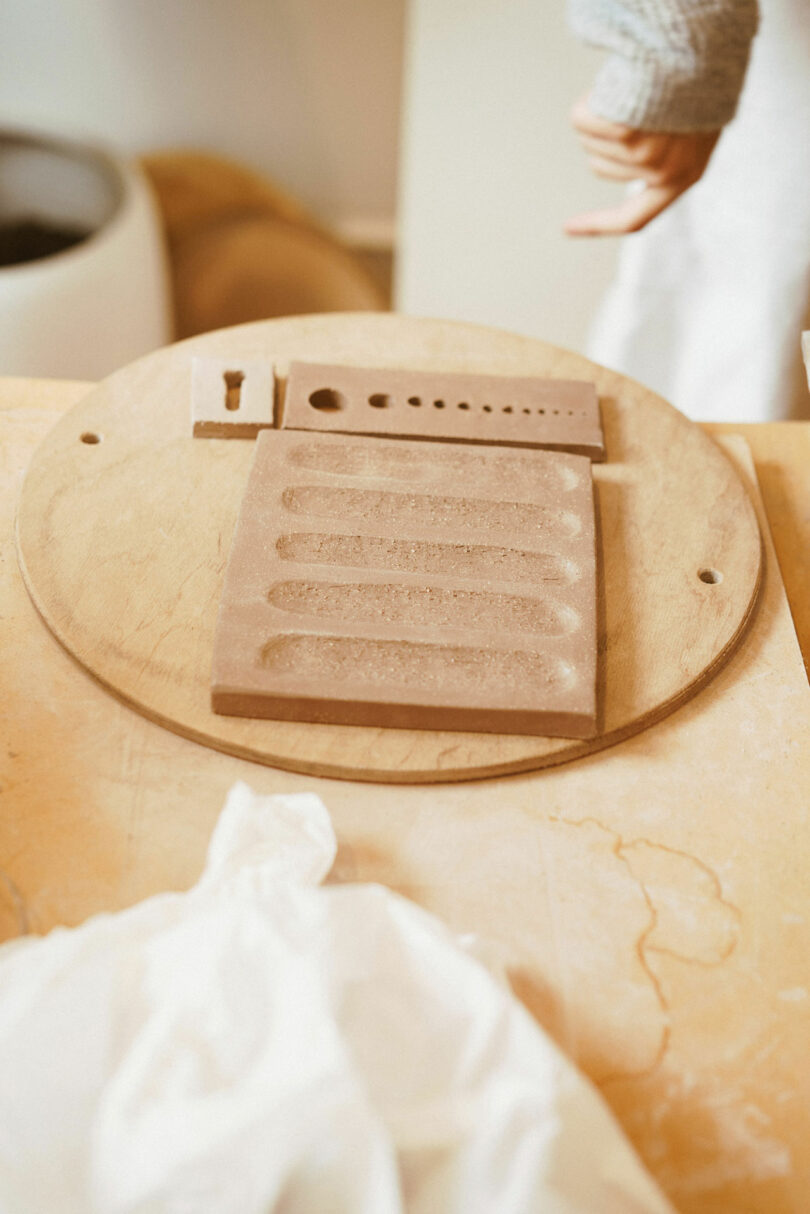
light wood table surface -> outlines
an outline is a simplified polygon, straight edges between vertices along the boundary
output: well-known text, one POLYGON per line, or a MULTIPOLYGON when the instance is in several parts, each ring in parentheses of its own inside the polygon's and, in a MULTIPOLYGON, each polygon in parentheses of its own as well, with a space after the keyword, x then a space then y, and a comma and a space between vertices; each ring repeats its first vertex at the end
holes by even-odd
MULTIPOLYGON (((552 771, 447 787, 385 787, 316 779, 269 769, 204 748, 158 727, 111 698, 66 655, 35 614, 17 570, 11 522, 24 472, 36 443, 91 386, 78 383, 0 379, 0 715, 0 939, 81 921, 92 913, 123 907, 163 889, 188 887, 198 876, 210 833, 229 786, 243 778, 260 792, 317 790, 331 812, 341 842, 334 880, 380 880, 442 916, 456 930, 479 932, 501 954, 518 995, 601 1089, 653 1173, 682 1212, 802 1211, 810 1208, 810 1061, 806 1045, 810 1028, 810 698, 779 578, 771 558, 764 598, 753 632, 707 692, 657 726, 607 752, 552 771), (733 726, 739 743, 734 764, 715 753, 711 740, 733 726)), ((712 434, 741 434, 750 446, 805 665, 810 661, 810 422, 706 427, 712 434)))
POLYGON ((806 670, 810 673, 810 422, 795 421, 760 424, 706 424, 703 428, 711 435, 735 434, 745 438, 755 462, 757 478, 806 670))

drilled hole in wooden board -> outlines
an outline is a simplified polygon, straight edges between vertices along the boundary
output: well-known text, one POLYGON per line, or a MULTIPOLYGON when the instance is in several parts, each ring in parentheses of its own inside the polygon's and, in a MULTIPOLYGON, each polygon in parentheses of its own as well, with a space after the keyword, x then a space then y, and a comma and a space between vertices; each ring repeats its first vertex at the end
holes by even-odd
POLYGON ((704 568, 699 571, 698 576, 701 581, 707 584, 712 585, 718 584, 722 582, 723 576, 721 572, 712 568, 704 568))
POLYGON ((383 393, 376 393, 369 396, 368 404, 376 408, 385 408, 389 406, 391 402, 390 396, 383 393))
POLYGON ((100 434, 94 432, 86 431, 81 434, 80 438, 81 442, 90 445, 94 445, 100 443, 102 440, 100 434))
POLYGON ((435 408, 441 409, 445 407, 445 404, 444 400, 438 399, 433 402, 435 408))
POLYGON ((408 398, 408 404, 415 407, 421 406, 422 401, 420 397, 416 396, 412 396, 408 398))
POLYGON ((311 393, 308 399, 311 406, 319 411, 328 412, 335 412, 345 407, 345 397, 338 391, 331 388, 322 388, 316 390, 311 393))
POLYGON ((225 398, 225 409, 232 412, 239 409, 241 401, 241 387, 245 377, 244 373, 240 371, 225 371, 223 377, 226 389, 225 398))

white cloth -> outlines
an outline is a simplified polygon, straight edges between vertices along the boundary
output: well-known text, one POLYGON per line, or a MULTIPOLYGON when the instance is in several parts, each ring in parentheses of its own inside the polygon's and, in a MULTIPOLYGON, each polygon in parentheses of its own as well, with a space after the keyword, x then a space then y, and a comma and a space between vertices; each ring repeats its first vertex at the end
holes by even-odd
POLYGON ((239 784, 232 791, 212 839, 205 873, 190 893, 159 895, 127 911, 0 949, 0 1207, 4 1214, 182 1214, 315 1214, 528 1212, 552 1214, 662 1214, 670 1208, 649 1179, 600 1098, 509 993, 430 915, 384 888, 372 885, 318 886, 335 858, 335 839, 326 809, 314 795, 261 798, 239 784))
POLYGON ((703 179, 647 228, 622 240, 617 276, 600 309, 587 352, 593 359, 646 383, 688 415, 702 420, 761 421, 810 416, 810 399, 801 366, 800 333, 810 326, 810 0, 761 0, 761 24, 736 118, 724 131, 703 179))

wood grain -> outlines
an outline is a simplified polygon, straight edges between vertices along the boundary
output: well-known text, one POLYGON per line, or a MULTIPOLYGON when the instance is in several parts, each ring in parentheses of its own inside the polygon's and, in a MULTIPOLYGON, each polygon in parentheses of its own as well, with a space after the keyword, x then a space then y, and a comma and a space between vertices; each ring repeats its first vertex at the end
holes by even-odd
POLYGON ((773 539, 807 673, 810 677, 810 425, 795 420, 765 424, 710 423, 702 427, 709 433, 717 436, 739 434, 749 443, 756 462, 758 484, 773 533, 773 539))
POLYGON ((22 570, 36 606, 59 640, 96 678, 126 702, 172 730, 233 754, 297 771, 347 778, 403 782, 447 781, 539 768, 581 756, 638 732, 692 696, 730 654, 749 621, 760 579, 761 549, 756 515, 732 463, 698 428, 642 386, 544 343, 471 326, 382 315, 340 315, 265 322, 207 335, 150 355, 106 380, 57 426, 33 459, 19 504, 18 539, 22 570), (191 439, 188 408, 192 358, 200 356, 271 357, 281 375, 290 359, 594 379, 599 392, 609 462, 595 469, 603 562, 601 734, 587 741, 227 719, 209 710, 212 638, 227 556, 252 454, 251 441, 191 439))
MULTIPOLYGON (((600 1088, 644 1160, 682 1214, 793 1214, 810 1206, 810 1089, 808 957, 810 946, 808 791, 810 784, 810 695, 764 514, 761 519, 767 553, 762 596, 750 629, 706 691, 661 722, 602 754, 528 775, 457 785, 397 787, 318 779, 239 760, 171 733, 112 698, 60 648, 31 605, 14 561, 13 518, 22 478, 36 444, 86 389, 78 384, 0 380, 0 616, 4 658, 0 665, 3 736, 0 757, 0 933, 3 938, 116 910, 157 892, 185 888, 198 877, 213 824, 233 781, 245 780, 261 793, 317 792, 327 806, 341 843, 331 881, 380 881, 445 919, 451 930, 473 935, 505 965, 514 989, 545 1028, 600 1088)), ((810 540, 810 424, 747 427, 755 457, 780 481, 785 509, 770 518, 786 578, 799 585, 810 540)), ((744 443, 723 437, 723 442, 761 511, 744 443)))

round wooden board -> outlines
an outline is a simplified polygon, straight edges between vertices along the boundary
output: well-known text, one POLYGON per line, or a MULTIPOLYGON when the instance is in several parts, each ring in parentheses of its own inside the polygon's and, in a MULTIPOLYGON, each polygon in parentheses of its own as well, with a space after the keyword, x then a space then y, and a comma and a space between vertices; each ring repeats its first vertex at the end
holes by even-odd
POLYGON ((762 546, 755 513, 740 479, 726 456, 700 429, 643 386, 546 343, 480 327, 378 314, 336 314, 259 322, 198 337, 152 354, 108 378, 67 414, 38 449, 27 475, 18 514, 18 549, 24 577, 37 609, 60 641, 88 671, 125 702, 172 730, 233 754, 287 769, 333 777, 394 782, 452 781, 542 768, 582 756, 629 736, 670 712, 704 685, 733 649, 750 620, 761 580, 762 546), (191 358, 200 354, 221 357, 271 357, 282 375, 289 360, 587 379, 598 385, 609 461, 594 467, 601 537, 600 662, 602 733, 591 741, 501 735, 395 730, 216 717, 209 708, 210 661, 218 601, 233 531, 253 451, 252 441, 192 439, 189 402, 191 358))

